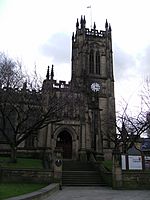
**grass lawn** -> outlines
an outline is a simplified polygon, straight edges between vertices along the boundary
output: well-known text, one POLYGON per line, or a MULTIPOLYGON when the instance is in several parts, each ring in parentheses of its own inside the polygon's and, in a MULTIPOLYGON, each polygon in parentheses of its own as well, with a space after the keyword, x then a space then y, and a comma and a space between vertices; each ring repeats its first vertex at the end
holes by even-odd
POLYGON ((105 160, 107 161, 103 161, 103 163, 104 167, 110 171, 112 171, 112 163, 113 165, 112 160, 105 160))
MULTIPOLYGON (((7 198, 16 196, 35 191, 41 188, 46 186, 46 184, 42 184, 24 183, 0 183, 0 200, 6 199, 7 198)), ((10 158, 8 157, 0 157, 0 167, 8 168, 12 169, 19 168, 36 169, 43 169, 42 160, 38 159, 22 158, 17 158, 17 163, 13 163, 9 162, 10 160, 10 158)))
POLYGON ((14 168, 12 169, 19 168, 27 168, 34 169, 32 168, 37 169, 42 169, 43 167, 42 162, 43 161, 38 159, 22 158, 17 158, 17 163, 10 163, 9 160, 11 158, 5 157, 0 157, 0 165, 1 167, 14 168))
POLYGON ((30 183, 32 184, 27 183, 29 184, 21 183, 0 183, 0 200, 6 199, 7 198, 16 196, 21 195, 23 194, 32 192, 42 188, 46 186, 46 184, 34 184, 30 183))

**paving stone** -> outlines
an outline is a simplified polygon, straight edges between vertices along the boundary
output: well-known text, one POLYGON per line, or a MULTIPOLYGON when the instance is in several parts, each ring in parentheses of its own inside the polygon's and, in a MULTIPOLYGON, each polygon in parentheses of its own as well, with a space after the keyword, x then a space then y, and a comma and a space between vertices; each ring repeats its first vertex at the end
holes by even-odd
POLYGON ((53 194, 53 195, 46 199, 44 200, 149 200, 150 198, 150 190, 114 190, 108 187, 63 187, 62 190, 59 191, 53 194))

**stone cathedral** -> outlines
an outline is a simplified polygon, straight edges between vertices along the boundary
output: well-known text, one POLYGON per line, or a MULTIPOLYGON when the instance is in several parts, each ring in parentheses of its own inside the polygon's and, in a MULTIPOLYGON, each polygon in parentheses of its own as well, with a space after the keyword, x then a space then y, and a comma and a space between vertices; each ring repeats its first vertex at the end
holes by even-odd
POLYGON ((56 103, 58 101, 65 105, 55 112, 58 115, 60 120, 54 120, 47 126, 41 130, 38 135, 38 141, 36 145, 40 148, 46 148, 53 158, 56 149, 61 149, 63 159, 84 160, 88 160, 91 153, 97 159, 111 159, 113 145, 110 138, 115 135, 115 104, 114 87, 113 64, 111 27, 106 20, 105 25, 105 30, 97 30, 95 22, 93 28, 86 28, 86 18, 81 16, 81 19, 76 21, 76 30, 72 37, 72 55, 71 62, 72 68, 71 81, 68 83, 61 81, 57 82, 54 78, 54 70, 52 65, 51 69, 48 67, 46 78, 43 82, 43 86, 42 90, 46 100, 48 102, 50 97, 55 94, 56 103))

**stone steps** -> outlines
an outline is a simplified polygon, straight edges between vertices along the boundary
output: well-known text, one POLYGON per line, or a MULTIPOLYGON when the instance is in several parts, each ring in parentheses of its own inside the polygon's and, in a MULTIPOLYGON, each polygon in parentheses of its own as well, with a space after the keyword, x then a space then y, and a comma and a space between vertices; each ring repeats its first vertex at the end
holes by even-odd
POLYGON ((102 180, 102 179, 99 172, 97 172, 91 164, 86 162, 72 161, 68 161, 63 162, 62 182, 62 185, 71 186, 104 186, 105 184, 102 180))
POLYGON ((92 163, 87 162, 73 161, 63 161, 63 170, 66 171, 93 171, 94 169, 94 167, 90 164, 92 163))

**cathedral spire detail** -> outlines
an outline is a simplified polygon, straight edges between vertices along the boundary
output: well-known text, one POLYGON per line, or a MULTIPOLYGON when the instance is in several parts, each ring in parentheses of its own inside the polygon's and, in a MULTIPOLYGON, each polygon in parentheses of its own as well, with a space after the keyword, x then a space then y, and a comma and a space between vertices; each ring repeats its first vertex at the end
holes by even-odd
POLYGON ((79 26, 79 22, 77 17, 76 27, 78 30, 79 26))
POLYGON ((105 24, 105 29, 108 29, 108 25, 107 18, 105 24))
POLYGON ((84 29, 86 24, 85 14, 84 17, 83 21, 84 25, 84 29))
POLYGON ((54 76, 54 65, 52 65, 51 72, 51 80, 53 80, 54 76))
POLYGON ((85 15, 84 18, 81 14, 81 21, 80 19, 81 29, 84 29, 86 25, 85 15))
POLYGON ((96 23, 94 21, 94 26, 93 27, 95 31, 96 28, 96 23))
POLYGON ((110 23, 109 24, 109 32, 113 31, 112 30, 110 23))
POLYGON ((50 76, 49 73, 49 65, 48 67, 46 77, 46 78, 48 81, 50 76))

